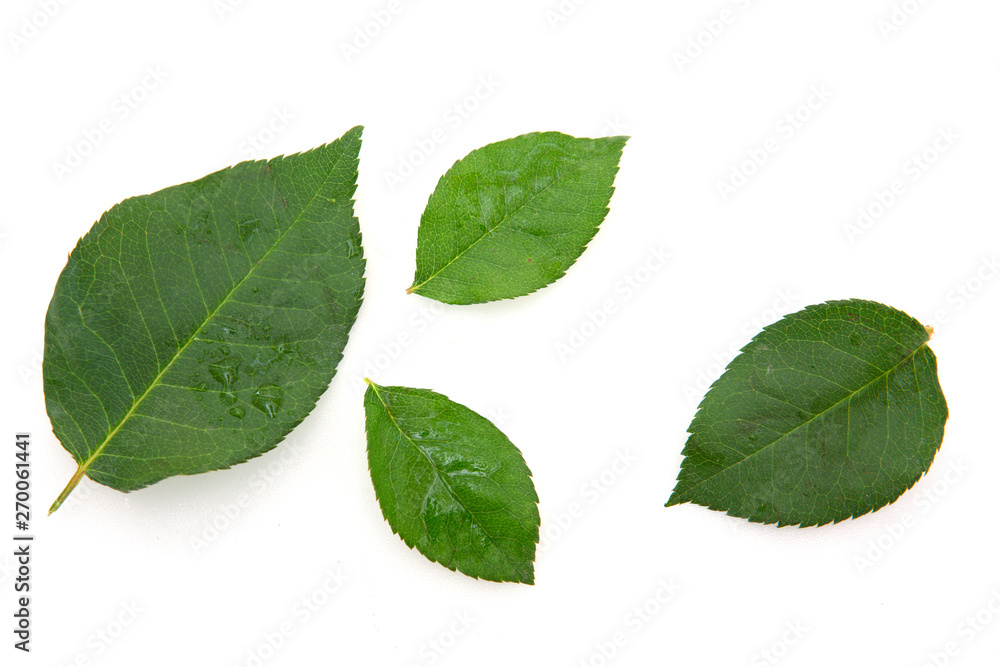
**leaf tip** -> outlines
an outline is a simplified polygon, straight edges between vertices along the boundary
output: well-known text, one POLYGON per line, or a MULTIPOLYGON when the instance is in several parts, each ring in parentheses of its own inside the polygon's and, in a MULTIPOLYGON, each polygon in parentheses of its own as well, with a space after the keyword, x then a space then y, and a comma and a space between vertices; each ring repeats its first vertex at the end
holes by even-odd
POLYGON ((668 500, 664 505, 664 507, 671 507, 683 504, 689 502, 689 500, 681 497, 676 490, 671 494, 668 500))

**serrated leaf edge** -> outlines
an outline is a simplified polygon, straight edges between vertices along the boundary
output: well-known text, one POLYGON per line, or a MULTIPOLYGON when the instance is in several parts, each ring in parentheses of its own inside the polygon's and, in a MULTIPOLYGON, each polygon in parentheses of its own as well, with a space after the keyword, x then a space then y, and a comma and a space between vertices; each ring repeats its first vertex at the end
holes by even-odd
MULTIPOLYGON (((98 458, 112 438, 117 434, 142 402, 159 383, 162 378, 192 342, 196 339, 197 335, 228 301, 280 243, 296 224, 304 212, 316 198, 315 195, 284 232, 274 242, 265 254, 227 294, 199 326, 195 327, 190 337, 176 352, 170 360, 151 382, 149 386, 133 403, 131 407, 89 457, 78 464, 78 469, 49 509, 48 516, 57 511, 80 482, 92 463, 98 458)), ((356 135, 359 143, 364 126, 355 126, 335 141, 354 140, 356 135)), ((345 150, 331 169, 318 189, 322 189, 342 159, 349 153, 345 150)), ((295 153, 288 156, 278 156, 264 161, 282 160, 302 153, 295 153)), ((306 151, 310 152, 324 149, 334 141, 306 151)), ((219 171, 230 171, 237 165, 234 165, 219 171)), ((351 156, 352 161, 357 161, 357 156, 351 156)), ((353 208, 354 199, 352 195, 350 199, 353 208)), ((355 168, 355 181, 358 175, 355 168)))
MULTIPOLYGON (((534 585, 534 561, 527 562, 527 570, 522 579, 491 579, 469 574, 452 565, 430 558, 416 547, 416 543, 411 543, 399 533, 389 520, 376 490, 376 494, 383 517, 389 525, 393 533, 398 536, 410 550, 415 549, 430 561, 435 562, 454 572, 458 572, 477 580, 492 581, 498 583, 523 583, 529 585, 534 585)), ((378 385, 366 377, 365 381, 379 400, 396 429, 425 457, 448 492, 471 517, 475 516, 462 502, 443 478, 434 462, 417 445, 399 425, 382 396, 379 390, 387 387, 378 385)), ((524 573, 524 569, 517 563, 494 541, 493 536, 483 531, 494 545, 513 567, 515 571, 524 573)), ((535 544, 538 544, 540 537, 536 537, 535 544)), ((369 473, 373 472, 369 463, 369 473)), ((530 468, 528 473, 531 478, 530 468)))
MULTIPOLYGON (((491 236, 493 231, 508 221, 515 214, 536 198, 554 186, 569 173, 573 173, 571 170, 535 194, 490 230, 477 239, 418 285, 415 276, 413 285, 406 290, 407 294, 422 294, 421 289, 481 241, 491 236)), ((494 145, 525 137, 550 134, 556 134, 582 140, 589 139, 582 137, 573 137, 557 131, 533 132, 488 144, 474 150, 465 156, 456 160, 448 170, 440 177, 434 190, 428 198, 428 205, 440 186, 458 164, 473 154, 494 145)), ((471 305, 517 298, 531 294, 545 288, 565 276, 568 266, 547 284, 523 293, 482 301, 443 301, 452 305, 471 305)), ((611 184, 608 189, 609 203, 616 190, 614 182, 620 168, 620 161, 626 144, 631 137, 623 135, 593 138, 593 141, 603 140, 608 141, 618 139, 623 140, 621 148, 618 152, 618 158, 611 172, 611 184)), ((569 267, 573 265, 588 247, 600 228, 610 211, 610 206, 606 205, 593 233, 580 248, 580 252, 570 259, 569 267)))
MULTIPOLYGON (((871 514, 895 502, 925 476, 929 470, 923 472, 896 497, 866 511, 821 523, 815 522, 783 523, 780 519, 776 521, 766 521, 740 515, 727 508, 720 506, 714 506, 710 503, 703 503, 691 498, 680 498, 676 486, 680 481, 680 475, 687 466, 687 455, 682 451, 684 456, 674 490, 664 507, 671 507, 689 503, 695 505, 722 512, 731 517, 744 519, 749 522, 765 525, 775 525, 780 528, 789 526, 803 528, 829 525, 871 514)), ((781 440, 794 431, 812 421, 818 416, 827 412, 846 400, 852 397, 874 382, 902 366, 906 361, 913 358, 921 349, 926 348, 936 364, 936 356, 929 346, 930 339, 934 332, 934 328, 921 324, 926 333, 928 339, 895 366, 821 413, 782 436, 781 440)), ((880 302, 864 299, 841 299, 827 301, 807 306, 801 310, 786 317, 835 305, 846 304, 872 304, 893 310, 897 309, 880 302)), ((740 354, 729 363, 721 376, 709 387, 696 410, 696 414, 702 411, 711 392, 729 371, 736 360, 750 349, 760 335, 764 333, 768 327, 766 327, 757 334, 740 350, 740 354)), ((742 463, 773 444, 773 441, 765 447, 752 453, 740 461, 711 477, 685 490, 686 492, 742 463)), ((935 451, 935 458, 940 449, 940 442, 935 451)), ((920 324, 915 318, 904 313, 914 321, 920 324)))

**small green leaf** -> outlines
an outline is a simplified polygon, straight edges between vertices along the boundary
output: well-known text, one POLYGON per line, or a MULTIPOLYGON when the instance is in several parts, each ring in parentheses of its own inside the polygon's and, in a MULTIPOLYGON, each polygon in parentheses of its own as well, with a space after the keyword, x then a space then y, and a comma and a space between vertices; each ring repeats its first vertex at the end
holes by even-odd
POLYGON ((487 419, 433 391, 400 387, 381 387, 368 381, 365 401, 369 467, 378 502, 393 532, 432 561, 475 578, 501 582, 534 583, 533 563, 539 536, 538 500, 529 471, 518 449, 487 419))
POLYGON ((763 329, 740 353, 706 395, 690 428, 682 468, 668 506, 689 502, 757 522, 809 526, 837 522, 875 511, 896 500, 928 470, 942 442, 948 409, 938 381, 935 355, 927 345, 931 332, 907 314, 875 302, 848 299, 811 306, 763 329))
POLYGON ((517 297, 539 290, 561 277, 585 249, 606 216, 620 157, 628 137, 582 139, 555 132, 527 134, 479 148, 458 162, 441 178, 423 214, 418 234, 416 275, 409 291, 450 304, 472 304, 517 297))
POLYGON ((170 476, 227 468, 270 450, 309 414, 335 373, 364 292, 364 263, 358 222, 352 213, 362 129, 358 126, 333 143, 297 155, 239 164, 192 182, 123 201, 106 212, 75 247, 58 281, 46 316, 43 372, 46 404, 55 434, 78 463, 78 470, 50 511, 55 511, 84 476, 123 492, 138 489, 170 476))

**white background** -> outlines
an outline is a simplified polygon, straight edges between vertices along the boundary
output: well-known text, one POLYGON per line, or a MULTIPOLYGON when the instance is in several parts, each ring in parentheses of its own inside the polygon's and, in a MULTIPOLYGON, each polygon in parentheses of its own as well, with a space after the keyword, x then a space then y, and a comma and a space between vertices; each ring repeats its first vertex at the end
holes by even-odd
POLYGON ((7 0, 3 6, 0 254, 4 324, 0 469, 5 498, 13 497, 14 432, 31 432, 34 482, 33 653, 12 650, 12 546, 1 549, 3 665, 561 665, 858 665, 993 665, 1000 641, 1000 579, 996 533, 997 414, 997 195, 999 5, 989 1, 907 3, 893 26, 891 0, 655 2, 622 1, 556 2, 406 1, 356 54, 344 50, 389 2, 337 3, 294 1, 54 2, 7 0), (243 159, 295 152, 335 139, 355 124, 366 124, 357 202, 368 262, 366 299, 338 375, 312 415, 275 451, 228 471, 168 480, 127 496, 85 480, 59 513, 43 515, 76 467, 49 430, 39 373, 45 308, 68 252, 105 209, 124 198, 193 179, 243 159), (816 530, 753 525, 695 506, 663 508, 677 474, 686 429, 707 384, 763 324, 814 302, 852 297, 880 300, 938 328, 932 342, 951 413, 942 450, 928 475, 896 503, 873 515, 816 530), (418 220, 436 180, 456 159, 487 143, 538 129, 581 135, 629 134, 610 214, 588 251, 558 284, 515 302, 446 308, 404 292, 412 277, 418 220), (406 548, 382 519, 367 474, 360 377, 433 389, 492 417, 522 450, 535 476, 543 522, 535 586, 487 584, 448 571, 406 548), (903 192, 853 239, 844 230, 898 178, 903 192), (735 169, 753 173, 725 199, 718 190, 735 169), (392 189, 386 179, 402 161, 421 163, 392 189), (743 161, 767 145, 776 149, 759 168, 743 161), (332 595, 322 590, 330 572, 345 580, 332 595), (302 597, 323 601, 306 618, 302 597), (607 299, 616 312, 596 317, 607 299), (426 145, 436 127, 445 141, 426 145))

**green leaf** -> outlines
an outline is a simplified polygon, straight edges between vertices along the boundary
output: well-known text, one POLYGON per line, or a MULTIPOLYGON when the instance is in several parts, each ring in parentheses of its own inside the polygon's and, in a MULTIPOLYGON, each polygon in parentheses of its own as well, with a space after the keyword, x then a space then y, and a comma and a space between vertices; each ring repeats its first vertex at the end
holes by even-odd
POLYGON ((449 304, 472 304, 517 297, 536 291, 559 279, 583 252, 607 214, 621 154, 628 137, 582 139, 555 132, 527 134, 477 149, 459 161, 441 178, 421 218, 416 256, 417 267, 413 285, 407 290, 449 304))
POLYGON ((392 529, 411 548, 415 547, 430 560, 475 578, 503 582, 534 583, 533 563, 539 532, 538 500, 529 471, 518 449, 491 421, 433 391, 400 387, 380 387, 369 380, 365 400, 369 468, 382 513, 392 529))
POLYGON ((837 522, 875 511, 896 500, 928 470, 942 441, 948 409, 937 378, 936 357, 927 345, 931 332, 907 314, 875 302, 848 299, 811 306, 763 329, 740 353, 706 395, 689 429, 682 467, 668 506, 689 502, 757 522, 809 526, 837 522))
POLYGON ((334 375, 362 300, 365 268, 358 222, 352 213, 362 129, 357 127, 335 142, 300 154, 236 165, 187 184, 128 199, 110 209, 77 244, 59 278, 46 317, 43 373, 46 402, 54 433, 79 464, 78 470, 50 511, 55 511, 83 476, 123 492, 138 489, 171 476, 227 468, 270 450, 309 414, 334 375))

